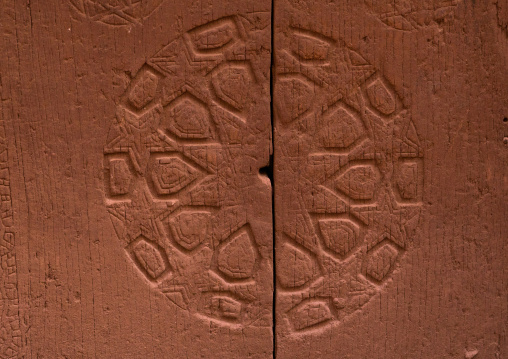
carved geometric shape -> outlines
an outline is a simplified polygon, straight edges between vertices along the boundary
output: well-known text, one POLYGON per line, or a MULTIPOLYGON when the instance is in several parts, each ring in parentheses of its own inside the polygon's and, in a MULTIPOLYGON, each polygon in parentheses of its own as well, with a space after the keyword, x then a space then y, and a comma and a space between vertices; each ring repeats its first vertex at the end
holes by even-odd
POLYGON ((357 67, 363 67, 361 66, 371 67, 371 66, 367 60, 355 51, 351 49, 347 48, 347 52, 349 60, 350 61, 352 66, 357 67))
POLYGON ((130 22, 123 17, 120 16, 116 14, 111 14, 103 16, 99 21, 109 25, 117 26, 128 25, 130 22))
POLYGON ((322 61, 327 59, 329 50, 330 48, 330 44, 317 38, 316 37, 302 34, 294 34, 290 46, 292 53, 299 57, 300 59, 305 61, 314 60, 318 60, 322 61))
POLYGON ((405 31, 409 31, 424 27, 445 24, 450 22, 454 18, 455 7, 459 4, 459 0, 434 0, 430 1, 412 0, 405 0, 403 1, 371 1, 366 3, 370 8, 374 15, 386 25, 395 29, 405 31))
POLYGON ((283 123, 287 123, 291 122, 310 109, 313 99, 313 91, 311 86, 299 79, 281 79, 275 83, 275 91, 274 98, 279 115, 278 117, 283 123))
POLYGON ((167 259, 165 254, 162 249, 155 244, 151 242, 146 239, 141 237, 139 241, 133 249, 133 252, 137 261, 139 265, 146 273, 151 279, 156 279, 163 273, 168 269, 167 259))
POLYGON ((105 7, 103 3, 102 5, 100 2, 96 1, 85 0, 83 6, 84 4, 84 9, 87 13, 89 16, 94 17, 107 14, 108 12, 107 7, 105 7))
POLYGON ((328 321, 333 318, 333 317, 327 304, 325 301, 317 300, 310 299, 301 303, 297 306, 292 309, 288 312, 288 318, 294 329, 295 330, 302 330, 324 322, 328 321))
POLYGON ((209 176, 200 182, 190 190, 182 200, 190 205, 197 206, 208 206, 219 207, 221 202, 220 201, 220 197, 221 195, 219 189, 221 185, 217 177, 209 176))
POLYGON ((219 313, 220 311, 222 317, 235 319, 239 318, 241 310, 241 304, 233 299, 227 297, 217 296, 212 298, 212 304, 219 313))
POLYGON ((164 0, 131 0, 127 1, 123 0, 70 0, 70 2, 76 10, 82 14, 87 16, 92 20, 115 26, 131 25, 137 23, 156 9, 164 0))
POLYGON ((411 121, 410 120, 405 136, 406 139, 415 144, 418 146, 420 146, 420 142, 417 134, 416 129, 413 122, 411 121))
POLYGON ((192 250, 205 241, 209 236, 211 216, 210 212, 184 212, 169 220, 169 224, 172 233, 177 243, 187 250, 192 250))
POLYGON ((192 95, 186 92, 185 94, 176 99, 167 107, 163 111, 161 124, 170 131, 180 138, 189 139, 205 139, 211 137, 210 124, 210 114, 206 107, 202 102, 192 95))
POLYGON ((327 213, 332 214, 345 213, 347 208, 347 203, 339 197, 338 197, 336 193, 322 186, 317 186, 319 187, 315 187, 306 200, 307 207, 309 212, 312 213, 322 214, 327 213))
POLYGON ((232 297, 226 293, 207 293, 202 296, 199 305, 199 312, 208 316, 214 318, 228 322, 237 322, 241 320, 242 303, 232 297))
POLYGON ((177 306, 183 309, 188 309, 189 300, 187 290, 184 286, 176 285, 171 285, 167 286, 163 284, 158 287, 164 295, 177 306))
MULTIPOLYGON (((184 316, 194 315, 201 320, 211 318, 211 325, 234 326, 235 330, 252 325, 270 334, 272 283, 271 243, 266 237, 268 228, 260 228, 260 248, 247 222, 247 216, 252 210, 244 205, 253 202, 246 197, 256 197, 260 208, 270 203, 269 188, 258 181, 257 170, 254 166, 263 141, 269 138, 261 111, 269 109, 263 95, 268 95, 267 70, 258 64, 257 54, 269 48, 269 27, 258 29, 260 17, 269 25, 271 15, 256 6, 248 14, 233 6, 238 15, 217 19, 215 12, 205 19, 199 10, 191 5, 187 10, 198 16, 192 18, 174 17, 184 22, 174 25, 181 30, 161 29, 171 41, 153 56, 146 59, 146 63, 128 85, 129 76, 125 75, 125 82, 118 86, 117 111, 112 125, 114 132, 104 150, 106 204, 120 241, 128 242, 129 258, 142 278, 171 303, 187 312, 184 316), (132 175, 129 192, 119 197, 111 198, 109 189, 109 158, 125 158, 132 175), (141 82, 143 72, 155 73, 159 84, 141 82), (201 21, 205 23, 188 31, 189 27, 201 21), (245 177, 254 170, 255 178, 245 177), (256 84, 258 77, 263 84, 256 84)), ((136 3, 141 7, 152 0, 96 0, 115 11, 121 4, 136 3)), ((266 223, 262 209, 255 221, 266 223)), ((153 15, 162 19, 168 15, 161 12, 153 15)))
POLYGON ((194 29, 189 32, 190 38, 194 48, 203 53, 210 52, 215 52, 232 43, 237 35, 236 32, 236 27, 231 19, 220 19, 194 29))
POLYGON ((177 59, 182 50, 182 42, 181 38, 177 38, 171 42, 158 52, 150 59, 146 62, 151 66, 160 71, 167 74, 175 74, 178 68, 177 59))
POLYGON ((324 245, 333 252, 343 257, 350 253, 358 244, 359 240, 359 227, 351 221, 342 219, 324 219, 318 221, 320 230, 324 240, 324 245))
POLYGON ((226 67, 222 67, 212 75, 212 83, 215 91, 218 97, 235 108, 240 110, 244 108, 245 103, 249 98, 249 90, 252 84, 252 77, 246 65, 229 65, 226 67))
POLYGON ((218 269, 227 276, 236 279, 245 279, 251 277, 256 259, 256 252, 252 244, 252 240, 248 232, 243 232, 235 237, 223 247, 218 256, 218 269))
POLYGON ((341 106, 332 113, 326 116, 320 129, 320 138, 324 148, 346 148, 350 146, 361 137, 364 132, 363 126, 360 120, 353 115, 352 113, 341 106))
POLYGON ((372 252, 368 258, 366 271, 368 275, 378 281, 382 281, 390 271, 394 264, 397 258, 398 253, 397 249, 393 246, 387 243, 383 244, 383 245, 372 252))
POLYGON ((409 122, 406 127, 403 131, 403 140, 407 141, 406 142, 406 143, 411 144, 413 148, 417 150, 416 153, 417 155, 419 151, 419 147, 421 146, 415 126, 413 122, 414 121, 409 121, 409 122))
POLYGON ((109 175, 110 191, 112 195, 123 195, 128 193, 130 188, 131 180, 131 172, 128 164, 125 159, 111 159, 109 165, 109 175))
POLYGON ((367 93, 370 101, 373 106, 380 112, 386 115, 388 115, 394 112, 396 107, 395 97, 389 90, 386 86, 379 78, 374 81, 367 88, 367 93))
POLYGON ((242 118, 223 108, 215 105, 212 109, 212 115, 214 119, 218 126, 219 131, 226 139, 226 143, 231 144, 240 144, 243 140, 242 131, 245 120, 242 118))
POLYGON ((318 247, 318 242, 313 234, 312 223, 309 217, 303 214, 297 214, 290 217, 285 224, 283 230, 288 236, 292 238, 298 243, 309 250, 313 251, 318 247))
POLYGON ((173 157, 165 156, 163 157, 156 158, 152 168, 151 177, 157 194, 162 195, 173 194, 178 192, 194 181, 198 177, 199 171, 178 157, 173 157))
POLYGON ((406 199, 416 199, 418 194, 418 162, 407 162, 401 163, 398 170, 398 174, 395 180, 396 185, 401 198, 406 199))
MULTIPOLYGON (((159 114, 161 113, 162 107, 158 104, 151 107, 141 114, 137 114, 122 106, 118 106, 116 114, 117 119, 119 119, 122 124, 129 127, 135 131, 156 127, 160 120, 159 114)), ((129 134, 122 131, 117 128, 114 132, 110 131, 110 136, 115 134, 119 137, 123 137, 125 141, 129 134)), ((123 144, 118 147, 112 147, 118 150, 125 150, 125 147, 131 147, 134 143, 127 145, 123 144)), ((109 137, 110 141, 107 143, 115 144, 115 138, 109 137)))
POLYGON ((139 79, 134 80, 134 83, 128 97, 129 100, 132 105, 139 110, 143 108, 150 102, 154 99, 156 92, 158 83, 158 79, 156 75, 149 71, 144 71, 139 79))
POLYGON ((317 268, 312 258, 301 250, 290 244, 286 243, 282 246, 281 250, 276 252, 277 265, 277 269, 276 273, 278 280, 282 287, 291 288, 296 288, 304 285, 317 274, 317 268))
POLYGON ((338 189, 353 199, 358 200, 368 200, 373 199, 376 188, 376 186, 380 179, 380 176, 372 165, 359 165, 350 168, 336 180, 335 184, 338 189))

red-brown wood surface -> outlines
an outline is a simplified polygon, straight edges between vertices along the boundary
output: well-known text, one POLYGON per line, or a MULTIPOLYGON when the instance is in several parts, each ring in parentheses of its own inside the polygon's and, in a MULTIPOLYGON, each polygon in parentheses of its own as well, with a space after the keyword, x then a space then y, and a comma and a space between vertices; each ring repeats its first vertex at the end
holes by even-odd
POLYGON ((264 358, 272 356, 272 242, 271 187, 268 178, 259 175, 259 169, 269 163, 270 143, 270 1, 194 2, 68 0, 36 2, 2 1, 2 125, 2 178, 5 197, 12 193, 12 203, 2 197, 3 233, 15 232, 15 238, 3 234, 2 270, 0 358, 22 357, 33 358, 187 358, 249 357, 264 358))
POLYGON ((508 357, 507 331, 508 149, 508 3, 504 0, 365 0, 353 1, 269 0, 257 1, 97 0, 1 1, 0 21, 0 358, 67 359, 90 358, 497 358, 508 357))
POLYGON ((507 59, 506 2, 491 3, 475 1, 301 1, 275 0, 274 41, 275 66, 274 87, 275 208, 277 297, 276 306, 276 352, 278 358, 501 358, 507 356, 506 258, 507 224, 507 121, 507 59))

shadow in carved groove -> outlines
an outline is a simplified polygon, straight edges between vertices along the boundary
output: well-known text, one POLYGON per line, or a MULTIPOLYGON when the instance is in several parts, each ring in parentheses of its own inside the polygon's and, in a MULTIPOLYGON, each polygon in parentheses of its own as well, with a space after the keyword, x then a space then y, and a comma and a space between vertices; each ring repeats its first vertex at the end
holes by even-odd
POLYGON ((390 83, 366 59, 343 43, 306 29, 292 28, 283 36, 281 50, 276 51, 275 82, 275 123, 280 137, 278 163, 290 172, 298 170, 299 176, 283 177, 281 186, 299 189, 299 193, 292 194, 291 209, 284 217, 282 229, 283 234, 276 246, 279 269, 277 284, 278 306, 283 319, 278 329, 296 334, 315 330, 340 321, 362 308, 386 285, 399 264, 399 260, 414 237, 422 203, 423 167, 423 151, 410 112, 390 83))
MULTIPOLYGON (((234 328, 242 328, 246 326, 271 326, 271 310, 263 304, 262 271, 269 267, 261 265, 262 258, 245 209, 239 205, 225 200, 232 189, 223 164, 232 163, 231 147, 240 144, 248 126, 249 112, 261 87, 260 78, 254 71, 247 54, 247 43, 252 32, 270 30, 263 23, 269 24, 270 14, 254 13, 244 16, 229 16, 192 29, 171 41, 148 59, 131 80, 120 99, 104 150, 104 172, 105 200, 115 231, 135 269, 146 282, 177 306, 201 318, 234 328)), ((76 2, 88 16, 103 22, 111 21, 105 14, 110 11, 123 18, 128 9, 98 9, 89 9, 90 1, 76 2)), ((127 19, 134 21, 151 8, 146 7, 127 19)))

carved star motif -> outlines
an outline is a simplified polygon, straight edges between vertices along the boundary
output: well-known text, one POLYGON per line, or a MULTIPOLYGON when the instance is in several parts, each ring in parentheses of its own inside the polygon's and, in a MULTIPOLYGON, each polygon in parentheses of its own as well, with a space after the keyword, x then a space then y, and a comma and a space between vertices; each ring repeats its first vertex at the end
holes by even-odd
POLYGON ((152 150, 155 149, 166 151, 175 151, 178 146, 162 132, 158 128, 160 120, 161 105, 156 105, 149 110, 141 115, 137 115, 122 107, 118 112, 117 117, 117 124, 112 129, 109 140, 105 148, 105 153, 127 152, 137 172, 143 174, 146 168, 152 150))
POLYGON ((403 206, 397 203, 387 184, 382 190, 378 198, 377 206, 351 206, 351 213, 366 222, 369 226, 369 230, 366 236, 367 244, 367 250, 369 250, 384 239, 388 239, 401 248, 405 248, 412 231, 412 224, 417 221, 420 211, 420 206, 416 205, 407 205, 403 206))
POLYGON ((148 190, 139 185, 133 192, 132 201, 108 206, 110 213, 122 221, 124 227, 123 238, 128 244, 142 235, 151 240, 156 242, 163 239, 156 222, 158 218, 166 217, 180 206, 178 200, 168 201, 160 201, 154 200, 148 190))

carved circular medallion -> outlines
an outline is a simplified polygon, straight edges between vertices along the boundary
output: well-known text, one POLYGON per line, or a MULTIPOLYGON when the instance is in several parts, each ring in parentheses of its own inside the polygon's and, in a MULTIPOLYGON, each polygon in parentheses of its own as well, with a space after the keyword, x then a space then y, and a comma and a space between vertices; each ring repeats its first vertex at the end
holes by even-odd
POLYGON ((277 169, 276 188, 292 188, 291 196, 276 197, 288 211, 278 214, 278 223, 282 223, 276 245, 278 302, 277 307, 283 314, 285 330, 299 332, 338 322, 361 308, 380 292, 397 266, 414 235, 422 203, 423 153, 410 111, 393 88, 374 67, 359 54, 344 44, 322 34, 299 28, 294 28, 280 40, 280 50, 276 52, 275 109, 276 113, 275 165, 277 169))
POLYGON ((249 117, 258 93, 264 91, 258 74, 247 57, 249 36, 260 29, 260 13, 252 17, 226 17, 192 29, 162 48, 144 64, 131 80, 119 102, 115 120, 111 127, 104 153, 105 185, 106 204, 117 235, 123 243, 131 261, 146 281, 176 305, 200 317, 211 319, 220 324, 241 327, 246 325, 271 326, 271 308, 267 308, 262 298, 271 296, 271 283, 263 280, 271 270, 269 247, 261 248, 239 195, 242 186, 236 182, 235 164, 242 155, 240 145, 249 131, 249 117))

